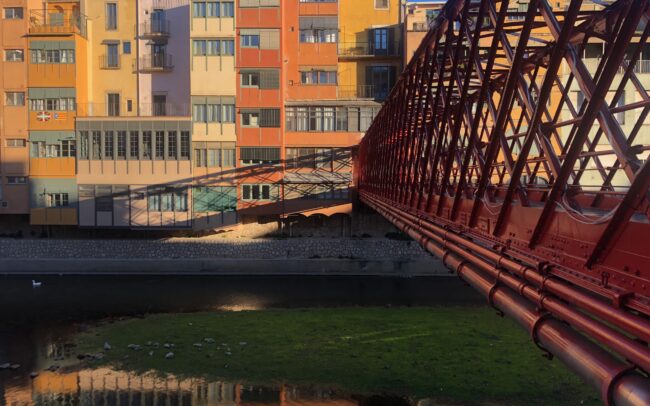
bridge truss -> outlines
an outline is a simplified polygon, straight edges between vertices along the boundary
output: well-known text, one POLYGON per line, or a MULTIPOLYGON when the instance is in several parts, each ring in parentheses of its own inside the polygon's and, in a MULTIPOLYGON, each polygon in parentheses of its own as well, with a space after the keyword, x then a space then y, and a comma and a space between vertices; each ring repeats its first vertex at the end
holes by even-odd
POLYGON ((435 20, 361 143, 357 162, 359 198, 421 243, 462 279, 485 295, 490 305, 511 317, 528 330, 534 342, 550 356, 556 356, 599 390, 605 404, 650 405, 650 195, 650 99, 643 57, 649 58, 650 0, 619 0, 605 4, 576 0, 561 5, 544 0, 530 0, 527 9, 513 12, 514 0, 449 0, 435 20), (584 57, 599 47, 597 59, 584 57))

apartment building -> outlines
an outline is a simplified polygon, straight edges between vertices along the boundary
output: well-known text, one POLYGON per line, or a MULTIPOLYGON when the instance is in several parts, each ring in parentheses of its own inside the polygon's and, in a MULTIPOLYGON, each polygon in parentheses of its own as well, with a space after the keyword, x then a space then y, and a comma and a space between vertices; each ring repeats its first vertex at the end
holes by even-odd
POLYGON ((76 122, 78 149, 77 175, 79 200, 79 227, 123 228, 189 228, 192 224, 190 200, 191 196, 192 170, 190 155, 192 129, 189 114, 190 90, 190 57, 188 53, 190 18, 190 2, 186 0, 141 0, 137 2, 86 2, 86 9, 92 24, 90 28, 93 53, 90 58, 92 98, 76 122))
POLYGON ((400 8, 399 1, 373 1, 241 0, 237 4, 237 148, 239 215, 243 217, 349 213, 351 209, 352 152, 391 88, 402 65, 401 52, 400 8))
POLYGON ((235 57, 235 1, 215 2, 193 1, 190 22, 191 55, 190 64, 190 81, 192 128, 192 151, 193 181, 192 186, 193 225, 195 229, 213 228, 236 223, 237 195, 236 154, 236 115, 237 79, 235 57))
POLYGON ((27 102, 27 64, 29 60, 29 50, 26 35, 28 30, 29 18, 25 11, 30 9, 31 2, 27 0, 0 0, 0 43, 2 55, 0 61, 0 85, 2 93, 2 103, 0 103, 0 214, 25 215, 29 213, 29 188, 27 179, 29 174, 29 138, 27 128, 28 113, 27 102))
POLYGON ((405 5, 404 26, 404 62, 408 63, 426 35, 429 30, 430 22, 435 19, 446 2, 445 0, 421 0, 417 1, 411 0, 407 0, 405 5))
POLYGON ((44 2, 40 7, 29 10, 30 25, 28 32, 29 59, 28 64, 28 123, 30 151, 29 172, 30 206, 30 222, 34 225, 78 225, 78 200, 76 176, 76 141, 75 132, 76 106, 87 102, 88 93, 87 80, 87 37, 86 22, 78 1, 61 1, 44 2))
POLYGON ((352 154, 394 83, 402 65, 401 13, 399 0, 220 0, 150 0, 97 2, 88 0, 3 0, 3 108, 1 132, 2 213, 29 213, 31 225, 148 229, 212 229, 243 221, 278 220, 291 215, 350 213, 352 194, 352 154))

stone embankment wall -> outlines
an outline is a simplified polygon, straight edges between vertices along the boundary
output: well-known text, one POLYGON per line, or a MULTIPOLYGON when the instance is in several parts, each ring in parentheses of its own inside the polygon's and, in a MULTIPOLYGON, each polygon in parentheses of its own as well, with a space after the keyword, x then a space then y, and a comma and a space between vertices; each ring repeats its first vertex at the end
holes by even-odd
POLYGON ((412 241, 394 240, 386 238, 311 238, 263 239, 224 238, 220 235, 210 238, 173 238, 161 240, 59 239, 0 239, 0 274, 8 275, 57 273, 67 274, 279 274, 386 275, 402 275, 407 276, 441 274, 446 274, 444 267, 433 257, 412 241))

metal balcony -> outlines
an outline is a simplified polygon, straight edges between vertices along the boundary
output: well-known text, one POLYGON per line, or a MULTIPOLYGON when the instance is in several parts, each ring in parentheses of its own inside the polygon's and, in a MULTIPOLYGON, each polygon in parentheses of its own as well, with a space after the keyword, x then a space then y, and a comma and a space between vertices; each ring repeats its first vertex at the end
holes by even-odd
POLYGON ((374 43, 364 42, 339 42, 338 53, 340 59, 358 59, 362 58, 389 57, 402 57, 401 48, 401 43, 397 41, 387 43, 382 46, 374 43))
POLYGON ((134 61, 133 70, 134 73, 158 73, 171 72, 174 68, 172 60, 172 55, 164 54, 159 54, 157 55, 151 55, 139 58, 135 63, 134 61))
POLYGON ((78 13, 69 11, 60 12, 53 10, 30 10, 29 21, 29 34, 43 35, 50 34, 77 34, 86 37, 87 33, 87 16, 78 13))
POLYGON ((99 63, 100 69, 109 70, 116 70, 121 68, 121 55, 101 55, 99 58, 99 63))
POLYGON ((147 21, 141 24, 139 31, 141 37, 145 39, 158 40, 156 39, 164 40, 168 39, 170 35, 170 20, 153 20, 151 21, 147 21))

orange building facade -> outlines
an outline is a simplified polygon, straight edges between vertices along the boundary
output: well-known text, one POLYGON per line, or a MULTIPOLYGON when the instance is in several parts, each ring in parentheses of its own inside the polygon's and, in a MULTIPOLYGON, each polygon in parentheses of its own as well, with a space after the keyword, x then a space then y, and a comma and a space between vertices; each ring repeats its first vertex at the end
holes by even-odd
POLYGON ((3 6, 2 33, 3 48, 2 75, 3 95, 0 158, 0 214, 29 214, 30 225, 142 229, 211 229, 252 221, 279 221, 293 215, 350 213, 353 194, 352 154, 401 68, 401 7, 398 0, 226 0, 215 2, 196 0, 143 0, 135 2, 76 0, 0 0, 3 6), (365 52, 350 52, 361 47, 365 52))

